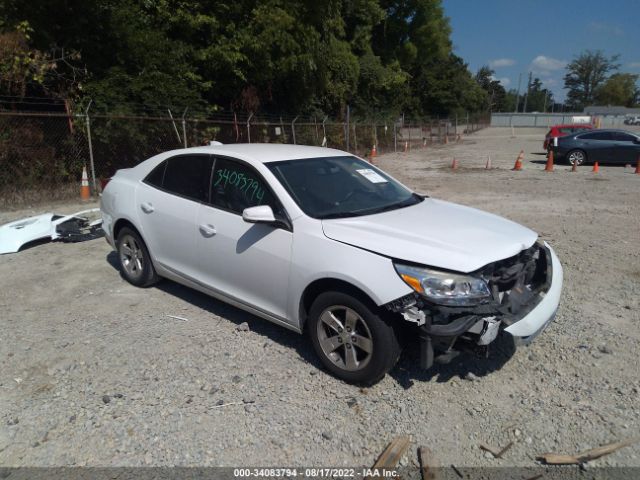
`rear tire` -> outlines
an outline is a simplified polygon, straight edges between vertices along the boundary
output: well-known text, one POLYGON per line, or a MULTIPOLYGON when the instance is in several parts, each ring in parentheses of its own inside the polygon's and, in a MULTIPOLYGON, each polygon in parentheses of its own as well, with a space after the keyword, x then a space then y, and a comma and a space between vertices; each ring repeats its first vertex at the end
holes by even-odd
POLYGON ((140 287, 148 287, 158 282, 159 278, 154 267, 148 250, 144 242, 138 233, 129 227, 125 227, 119 232, 116 245, 121 274, 123 278, 133 285, 140 287))
POLYGON ((392 369, 397 362, 401 349, 397 334, 391 324, 381 317, 373 304, 340 292, 326 292, 319 295, 311 306, 307 328, 311 341, 318 356, 327 369, 335 376, 349 383, 371 385, 383 378, 386 373, 392 369))
POLYGON ((586 164, 587 158, 586 152, 582 150, 577 149, 571 151, 567 153, 566 157, 567 161, 570 165, 574 165, 575 162, 577 166, 583 165, 581 164, 586 164))

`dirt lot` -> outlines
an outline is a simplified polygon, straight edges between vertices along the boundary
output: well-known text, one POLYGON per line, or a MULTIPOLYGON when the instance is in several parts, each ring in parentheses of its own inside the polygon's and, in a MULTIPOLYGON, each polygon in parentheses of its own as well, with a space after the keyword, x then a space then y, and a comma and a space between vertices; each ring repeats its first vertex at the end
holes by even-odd
MULTIPOLYGON (((572 453, 637 435, 640 430, 640 178, 631 168, 603 166, 597 175, 587 166, 572 174, 566 165, 546 174, 540 150, 544 130, 518 130, 516 139, 505 129, 486 129, 453 144, 378 157, 377 163, 417 191, 494 212, 533 228, 555 248, 565 268, 564 296, 556 321, 529 347, 488 360, 469 357, 424 373, 415 367, 418 352, 410 348, 390 375, 373 388, 361 389, 339 382, 321 370, 305 338, 166 280, 150 290, 133 288, 119 277, 113 254, 104 239, 78 244, 48 244, 0 258, 0 466, 40 465, 277 465, 334 466, 370 465, 394 434, 409 433, 417 444, 430 447, 440 465, 475 466, 533 466, 535 455, 549 451, 572 453), (480 442, 499 447, 515 442, 500 460, 478 448, 480 442), (520 148, 526 152, 523 172, 510 171, 520 148), (461 163, 457 172, 449 168, 453 156, 461 163), (236 327, 246 320, 251 330, 241 332, 236 327), (494 168, 484 169, 489 154, 494 168)), ((640 466, 640 445, 634 445, 589 464, 640 466)), ((0 223, 50 209, 68 214, 87 205, 62 204, 0 213, 0 223)))

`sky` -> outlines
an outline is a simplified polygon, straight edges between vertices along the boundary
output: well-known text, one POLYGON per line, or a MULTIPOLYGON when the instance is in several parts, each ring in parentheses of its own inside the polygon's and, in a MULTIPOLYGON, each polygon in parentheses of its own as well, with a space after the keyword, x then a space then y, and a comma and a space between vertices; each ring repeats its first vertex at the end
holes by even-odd
POLYGON ((549 88, 557 101, 564 101, 566 93, 563 87, 563 79, 566 64, 585 49, 602 50, 606 55, 619 54, 620 72, 640 74, 640 0, 482 0, 443 0, 444 12, 450 19, 454 51, 468 63, 471 71, 475 72, 483 65, 489 65, 495 72, 495 76, 508 89, 518 87, 519 74, 522 74, 521 93, 526 89, 528 72, 541 79, 544 87, 549 88))

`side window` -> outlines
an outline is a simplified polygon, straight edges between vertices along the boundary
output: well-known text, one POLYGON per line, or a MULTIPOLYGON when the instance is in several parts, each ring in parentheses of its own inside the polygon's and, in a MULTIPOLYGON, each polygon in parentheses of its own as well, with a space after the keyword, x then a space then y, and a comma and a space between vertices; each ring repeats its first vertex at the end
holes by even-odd
POLYGON ((621 132, 616 132, 614 135, 614 139, 617 141, 633 142, 635 139, 635 137, 629 134, 628 134, 621 132))
POLYGON ((150 172, 144 180, 144 182, 150 185, 158 188, 162 188, 162 185, 167 161, 163 161, 150 172))
POLYGON ((229 159, 217 158, 215 164, 214 172, 212 178, 211 203, 215 206, 241 215, 244 209, 260 205, 270 205, 276 215, 284 215, 283 208, 271 192, 260 175, 247 165, 229 159))
POLYGON ((586 134, 582 134, 579 138, 583 140, 612 140, 612 137, 610 132, 593 132, 586 134))
POLYGON ((180 155, 169 159, 164 173, 163 189, 171 193, 179 195, 196 201, 207 202, 209 199, 209 188, 212 164, 213 160, 209 155, 180 155))

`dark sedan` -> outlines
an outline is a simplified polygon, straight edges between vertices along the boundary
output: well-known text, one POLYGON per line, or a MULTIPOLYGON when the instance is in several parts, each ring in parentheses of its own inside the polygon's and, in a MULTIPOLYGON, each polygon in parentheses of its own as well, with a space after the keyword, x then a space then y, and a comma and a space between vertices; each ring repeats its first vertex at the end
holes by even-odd
POLYGON ((631 164, 635 165, 640 155, 640 138, 637 134, 621 130, 604 129, 574 134, 557 138, 557 144, 552 147, 555 159, 566 161, 572 165, 576 163, 578 165, 589 162, 631 164))

